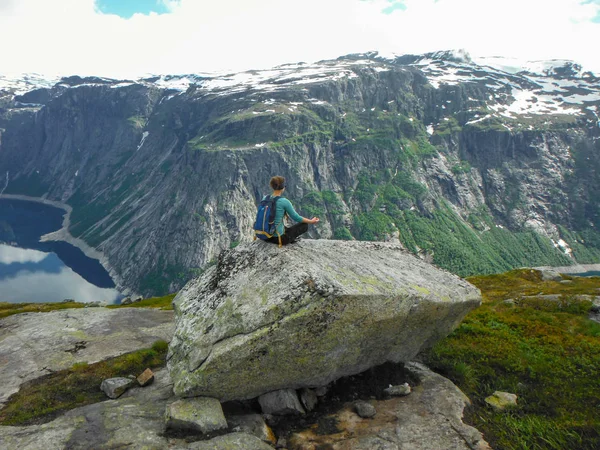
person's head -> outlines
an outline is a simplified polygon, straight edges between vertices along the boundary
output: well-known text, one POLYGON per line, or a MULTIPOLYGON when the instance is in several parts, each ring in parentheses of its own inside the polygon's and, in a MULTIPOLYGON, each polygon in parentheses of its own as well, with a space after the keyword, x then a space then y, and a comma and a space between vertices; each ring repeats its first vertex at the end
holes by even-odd
POLYGON ((285 178, 281 176, 275 176, 271 178, 270 183, 271 188, 275 191, 282 190, 285 188, 285 178))

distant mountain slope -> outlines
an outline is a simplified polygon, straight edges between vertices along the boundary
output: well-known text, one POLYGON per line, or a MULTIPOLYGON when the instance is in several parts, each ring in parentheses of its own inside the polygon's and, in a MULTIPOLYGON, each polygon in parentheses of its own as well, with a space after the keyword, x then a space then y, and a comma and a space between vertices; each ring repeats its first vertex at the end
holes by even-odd
POLYGON ((312 235, 324 238, 400 241, 411 251, 461 275, 494 272, 525 265, 562 265, 600 261, 600 145, 600 80, 571 62, 557 61, 532 64, 520 71, 498 58, 473 61, 467 54, 454 51, 386 58, 375 53, 350 55, 333 60, 218 76, 205 75, 159 76, 133 81, 72 77, 24 93, 19 87, 0 86, 0 179, 8 181, 5 192, 43 196, 73 205, 71 232, 105 253, 120 284, 148 294, 175 289, 219 254, 220 250, 250 238, 256 202, 267 191, 269 177, 277 173, 289 178, 287 194, 304 215, 319 215, 323 219, 312 235))

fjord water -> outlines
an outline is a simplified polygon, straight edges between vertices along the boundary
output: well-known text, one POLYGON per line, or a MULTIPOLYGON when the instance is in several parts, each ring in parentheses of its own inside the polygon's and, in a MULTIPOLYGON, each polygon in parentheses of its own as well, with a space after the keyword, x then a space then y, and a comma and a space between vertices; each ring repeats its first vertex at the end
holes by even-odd
POLYGON ((89 258, 79 249, 65 242, 39 242, 39 238, 43 235, 61 228, 64 211, 48 205, 27 201, 0 199, 0 241, 8 244, 0 244, 0 302, 18 303, 27 302, 59 302, 69 298, 81 302, 93 302, 116 303, 123 297, 115 288, 114 283, 99 261, 89 258))

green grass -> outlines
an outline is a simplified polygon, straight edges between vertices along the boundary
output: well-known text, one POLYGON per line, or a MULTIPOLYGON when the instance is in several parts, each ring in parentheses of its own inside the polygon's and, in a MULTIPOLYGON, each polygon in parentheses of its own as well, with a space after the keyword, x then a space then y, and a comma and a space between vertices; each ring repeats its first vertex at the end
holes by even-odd
MULTIPOLYGON (((66 309, 79 308, 84 308, 87 304, 71 301, 70 302, 50 303, 12 303, 0 302, 0 319, 15 314, 37 312, 47 312, 66 309)), ((177 293, 173 293, 165 296, 148 298, 141 301, 127 305, 108 305, 105 307, 111 309, 122 308, 157 308, 163 310, 172 310, 172 302, 177 293)))
POLYGON ((485 434, 486 439, 494 449, 600 449, 600 389, 597 384, 600 371, 600 325, 587 317, 592 302, 577 300, 576 295, 582 294, 597 295, 600 287, 600 278, 571 278, 574 283, 570 284, 541 280, 539 271, 521 269, 498 275, 472 277, 468 280, 482 290, 483 305, 469 314, 455 331, 424 354, 426 362, 434 369, 447 376, 459 386, 473 401, 473 407, 467 411, 467 420, 485 434), (517 407, 505 412, 495 412, 484 404, 484 399, 497 390, 511 392, 519 396, 517 407), (559 302, 544 301, 519 301, 522 297, 543 294, 560 294, 559 302), (504 303, 505 299, 516 299, 515 305, 504 303))
POLYGON ((99 388, 103 380, 114 377, 124 377, 132 374, 137 376, 149 367, 153 369, 165 366, 168 343, 164 341, 156 341, 150 349, 144 349, 99 362, 94 364, 78 363, 69 369, 63 370, 25 383, 18 392, 10 397, 5 406, 0 412, 0 425, 20 426, 33 424, 46 423, 65 411, 107 399, 106 395, 99 388))
POLYGON ((81 308, 85 307, 85 303, 72 302, 56 303, 12 303, 0 302, 0 319, 15 314, 34 312, 46 312, 65 309, 77 308, 81 308))

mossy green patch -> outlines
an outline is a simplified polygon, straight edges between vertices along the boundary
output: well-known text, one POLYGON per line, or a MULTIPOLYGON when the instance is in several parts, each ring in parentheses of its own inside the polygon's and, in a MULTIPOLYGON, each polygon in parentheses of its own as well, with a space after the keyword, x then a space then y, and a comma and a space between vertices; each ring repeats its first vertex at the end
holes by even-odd
POLYGON ((429 290, 429 289, 419 286, 415 285, 411 286, 411 287, 420 293, 426 295, 430 295, 431 293, 429 290))
POLYGON ((0 302, 0 318, 6 317, 15 314, 31 312, 48 312, 58 310, 76 308, 81 308, 85 307, 85 303, 79 303, 72 301, 74 302, 50 303, 12 303, 0 302))
POLYGON ((24 384, 18 392, 10 397, 4 407, 0 412, 0 424, 16 426, 45 423, 51 420, 61 413, 74 408, 101 401, 106 400, 106 395, 98 388, 104 379, 134 374, 139 375, 147 368, 165 367, 168 344, 164 341, 158 341, 149 349, 145 349, 123 355, 93 364, 77 363, 69 369, 59 371, 31 381, 24 384))
POLYGON ((578 301, 577 295, 597 295, 600 284, 600 278, 570 277, 572 284, 541 280, 540 272, 529 268, 496 275, 470 277, 469 281, 481 289, 484 302, 482 306, 469 314, 458 328, 424 355, 428 364, 455 382, 473 400, 473 408, 468 411, 467 419, 482 432, 493 448, 512 449, 600 449, 600 420, 597 412, 600 405, 600 391, 597 386, 597 375, 600 370, 600 325, 587 317, 591 303, 578 301), (497 390, 518 394, 518 405, 509 411, 494 412, 483 400, 497 390), (557 295, 557 301, 543 301, 543 307, 535 303, 516 301, 513 305, 503 301, 538 295, 557 295))

